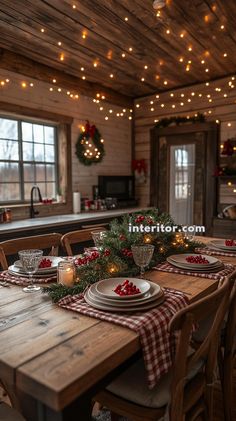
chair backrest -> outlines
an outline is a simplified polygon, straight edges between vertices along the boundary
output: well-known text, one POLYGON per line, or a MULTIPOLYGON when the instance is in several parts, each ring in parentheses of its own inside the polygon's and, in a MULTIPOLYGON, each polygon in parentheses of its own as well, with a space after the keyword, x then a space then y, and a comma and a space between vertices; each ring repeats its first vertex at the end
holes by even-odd
POLYGON ((34 236, 24 237, 13 239, 7 240, 0 243, 0 262, 1 266, 5 271, 8 267, 7 256, 16 255, 20 251, 26 249, 36 249, 49 250, 47 255, 57 256, 59 247, 61 242, 62 235, 58 233, 51 233, 49 234, 40 235, 34 236))
MULTIPOLYGON (((236 275, 236 271, 234 271, 215 292, 179 311, 170 322, 169 330, 172 335, 178 335, 177 347, 175 354, 175 361, 173 367, 172 377, 170 419, 178 420, 182 420, 181 416, 185 412, 183 409, 188 403, 185 401, 190 397, 185 395, 185 388, 186 380, 191 370, 197 365, 201 363, 204 369, 204 381, 205 387, 212 384, 214 380, 214 371, 216 363, 221 328, 229 305, 230 295, 236 275), (196 348, 190 356, 189 353, 193 331, 208 317, 213 321, 204 339, 196 348)), ((195 395, 196 402, 191 402, 191 408, 197 401, 199 397, 196 390, 190 394, 193 401, 195 395)), ((203 387, 203 379, 198 387, 203 387)))
POLYGON ((224 343, 224 356, 233 355, 236 353, 236 281, 235 281, 231 292, 229 309, 227 319, 225 332, 224 343))
POLYGON ((85 243, 92 240, 92 236, 91 232, 102 231, 106 229, 102 226, 97 226, 96 229, 90 229, 92 228, 87 229, 72 231, 67 233, 63 235, 61 239, 61 243, 63 248, 66 252, 68 256, 72 256, 73 255, 73 251, 72 250, 71 245, 85 243))

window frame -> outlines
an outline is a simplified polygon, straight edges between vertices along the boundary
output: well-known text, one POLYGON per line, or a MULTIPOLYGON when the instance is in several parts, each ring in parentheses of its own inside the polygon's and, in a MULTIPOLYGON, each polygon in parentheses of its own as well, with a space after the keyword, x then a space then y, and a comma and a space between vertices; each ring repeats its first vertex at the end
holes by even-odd
MULTIPOLYGON (((23 206, 30 201, 24 197, 24 187, 25 183, 24 178, 24 163, 33 164, 42 164, 46 165, 48 163, 44 161, 24 161, 23 156, 23 142, 22 123, 29 123, 33 125, 35 124, 43 126, 52 127, 54 130, 54 161, 53 163, 55 167, 55 188, 57 192, 59 188, 59 164, 58 141, 58 123, 56 122, 41 119, 36 117, 32 118, 22 115, 17 115, 7 114, 0 111, 0 118, 15 121, 17 122, 17 129, 18 139, 5 139, 8 140, 13 140, 18 143, 19 151, 19 160, 8 160, 0 159, 0 162, 14 162, 19 164, 19 180, 20 190, 19 188, 21 198, 19 200, 15 200, 5 201, 0 199, 0 206, 22 205, 23 206)), ((46 175, 45 175, 44 183, 47 184, 46 175)), ((32 186, 36 184, 33 180, 32 186)), ((34 139, 31 140, 33 141, 28 143, 34 143, 34 139)), ((3 184, 11 184, 7 182, 3 184)), ((34 180, 35 178, 35 172, 34 174, 34 180)))

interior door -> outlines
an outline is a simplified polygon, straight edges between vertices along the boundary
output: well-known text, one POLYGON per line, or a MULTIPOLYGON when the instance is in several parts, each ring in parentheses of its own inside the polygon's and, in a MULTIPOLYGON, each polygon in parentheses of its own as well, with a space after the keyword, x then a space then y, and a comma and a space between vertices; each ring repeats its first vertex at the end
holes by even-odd
POLYGON ((194 194, 195 184, 194 186, 195 178, 195 144, 189 144, 169 145, 169 155, 170 159, 169 166, 169 213, 177 224, 186 225, 192 225, 194 222, 194 194))

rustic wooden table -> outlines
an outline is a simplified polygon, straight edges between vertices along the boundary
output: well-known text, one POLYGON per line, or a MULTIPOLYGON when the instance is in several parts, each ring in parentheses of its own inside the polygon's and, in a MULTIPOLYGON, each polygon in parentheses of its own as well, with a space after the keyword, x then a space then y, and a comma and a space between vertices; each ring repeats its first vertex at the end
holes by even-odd
MULTIPOLYGON (((86 421, 90 419, 90 397, 113 377, 120 368, 122 364, 137 353, 140 349, 138 336, 131 330, 109 323, 80 315, 60 308, 53 304, 50 299, 42 294, 24 294, 21 287, 11 286, 10 288, 2 287, 0 291, 0 377, 19 398, 23 412, 28 421, 86 421)), ((209 279, 163 272, 152 271, 147 274, 149 279, 163 286, 172 287, 186 292, 191 302, 213 291, 217 286, 217 282, 209 279)), ((218 257, 225 262, 236 263, 236 258, 218 257)))

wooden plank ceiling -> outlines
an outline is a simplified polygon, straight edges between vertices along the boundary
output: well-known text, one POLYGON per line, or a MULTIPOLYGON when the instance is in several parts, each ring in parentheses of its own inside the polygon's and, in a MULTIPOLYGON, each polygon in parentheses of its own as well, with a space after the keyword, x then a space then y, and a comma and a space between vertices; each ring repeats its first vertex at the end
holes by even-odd
POLYGON ((122 94, 133 98, 213 79, 232 74, 236 71, 236 8, 236 1, 228 0, 166 0, 166 5, 157 17, 151 0, 0 0, 0 47, 11 51, 85 81, 96 83, 122 94))

